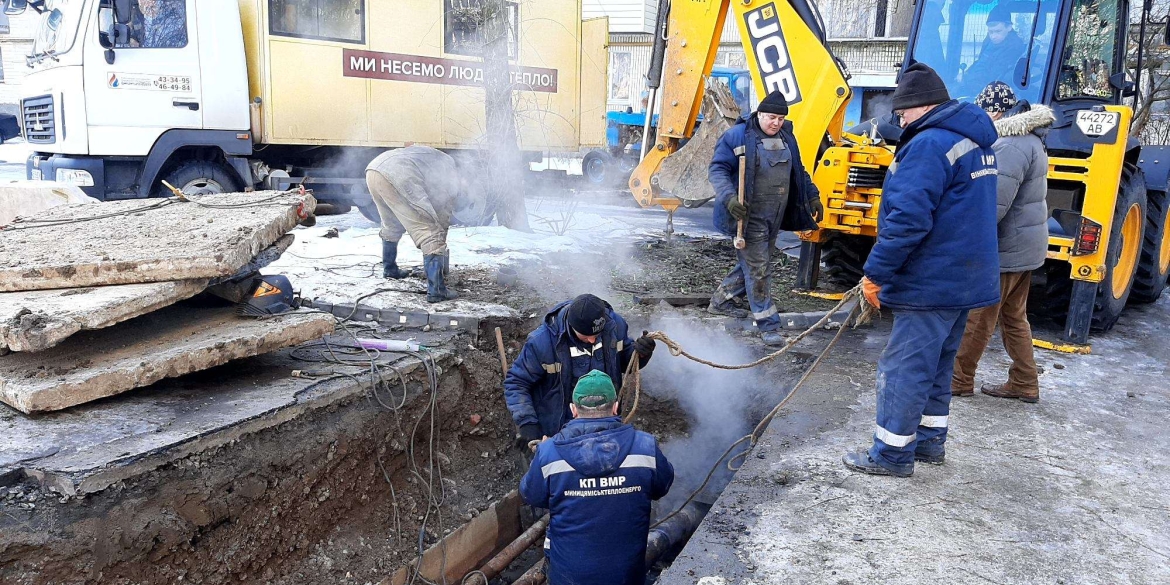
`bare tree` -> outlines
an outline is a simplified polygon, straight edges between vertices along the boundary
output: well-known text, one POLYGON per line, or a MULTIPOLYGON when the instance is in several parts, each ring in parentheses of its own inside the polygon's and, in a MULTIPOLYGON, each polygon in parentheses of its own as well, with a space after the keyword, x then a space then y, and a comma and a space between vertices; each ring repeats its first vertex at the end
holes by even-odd
POLYGON ((1149 144, 1166 144, 1170 133, 1165 114, 1165 102, 1170 101, 1170 49, 1163 44, 1165 32, 1165 19, 1170 7, 1170 0, 1154 0, 1150 15, 1151 21, 1146 24, 1145 37, 1141 36, 1142 2, 1135 2, 1130 17, 1130 21, 1127 51, 1127 65, 1132 79, 1140 77, 1136 95, 1131 102, 1134 109, 1134 118, 1131 128, 1131 136, 1142 136, 1149 144), (1138 68, 1138 51, 1144 46, 1140 72, 1138 68))
POLYGON ((484 66, 485 112, 485 133, 482 143, 481 158, 485 179, 482 183, 500 224, 512 229, 530 231, 524 200, 524 160, 520 150, 514 101, 515 88, 511 58, 516 34, 517 14, 509 0, 447 0, 452 2, 453 14, 467 38, 459 39, 467 48, 472 49, 482 57, 484 66))

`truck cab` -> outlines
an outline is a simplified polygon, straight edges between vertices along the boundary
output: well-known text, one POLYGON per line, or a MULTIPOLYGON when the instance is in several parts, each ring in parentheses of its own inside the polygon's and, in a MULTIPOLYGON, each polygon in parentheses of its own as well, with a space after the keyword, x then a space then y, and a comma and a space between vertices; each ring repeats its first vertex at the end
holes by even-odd
POLYGON ((247 158, 253 146, 249 120, 247 71, 238 6, 233 0, 60 0, 31 6, 43 12, 28 63, 32 69, 24 83, 21 103, 23 132, 34 150, 27 163, 28 178, 70 182, 97 199, 143 198, 159 194, 161 178, 190 193, 237 190, 250 186, 247 158), (201 62, 217 64, 203 72, 201 62))

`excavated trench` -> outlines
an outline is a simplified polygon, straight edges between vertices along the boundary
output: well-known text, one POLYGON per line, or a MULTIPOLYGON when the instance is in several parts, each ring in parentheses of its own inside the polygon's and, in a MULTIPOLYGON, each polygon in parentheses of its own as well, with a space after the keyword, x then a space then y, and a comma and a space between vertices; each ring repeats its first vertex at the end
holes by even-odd
MULTIPOLYGON (((27 585, 70 583, 136 584, 143 583, 355 583, 360 584, 442 582, 441 567, 452 584, 496 554, 534 521, 533 511, 520 505, 513 492, 528 464, 513 442, 514 428, 501 396, 502 373, 493 338, 482 334, 477 346, 457 336, 431 368, 417 367, 400 378, 390 372, 381 393, 355 392, 352 398, 310 410, 277 425, 192 454, 87 495, 69 497, 46 491, 30 480, 0 490, 0 582, 27 585)), ((660 351, 663 365, 648 369, 634 425, 656 435, 678 472, 672 493, 655 507, 658 519, 683 504, 730 442, 746 433, 788 389, 810 358, 798 355, 749 374, 699 380, 676 359, 660 351), (737 396, 730 406, 720 393, 737 396)), ((538 540, 490 583, 510 583, 541 557, 538 540)), ((700 497, 696 521, 732 477, 731 471, 717 471, 700 497)), ((516 355, 532 323, 509 323, 503 328, 510 361, 516 355)), ((657 543, 666 560, 681 547, 689 531, 657 543)), ((632 317, 631 331, 651 326, 632 317)), ((222 368, 201 375, 214 377, 226 371, 222 368)), ((332 384, 358 384, 342 377, 332 384)))

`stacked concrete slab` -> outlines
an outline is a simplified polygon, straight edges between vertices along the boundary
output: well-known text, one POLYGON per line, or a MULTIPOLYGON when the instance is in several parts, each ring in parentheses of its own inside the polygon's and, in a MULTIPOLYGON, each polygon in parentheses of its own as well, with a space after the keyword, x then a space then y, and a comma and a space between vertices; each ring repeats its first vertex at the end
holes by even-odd
POLYGON ((293 192, 260 192, 202 196, 198 198, 113 202, 96 205, 65 205, 18 219, 0 233, 0 352, 17 352, 0 358, 0 400, 25 413, 57 410, 154 383, 163 378, 177 376, 314 339, 333 331, 333 317, 314 313, 293 313, 272 319, 254 320, 236 316, 230 307, 170 306, 201 293, 211 284, 231 283, 277 258, 292 242, 291 230, 315 209, 312 196, 293 192))

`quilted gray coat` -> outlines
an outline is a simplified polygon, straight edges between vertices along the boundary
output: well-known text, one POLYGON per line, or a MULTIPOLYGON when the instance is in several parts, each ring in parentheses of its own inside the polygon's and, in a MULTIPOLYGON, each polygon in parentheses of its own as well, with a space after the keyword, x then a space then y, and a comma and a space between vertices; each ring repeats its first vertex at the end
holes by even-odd
POLYGON ((1036 269, 1043 265, 1047 251, 1048 231, 1047 224, 1048 212, 1046 202, 1048 160, 1042 139, 1043 134, 1054 121, 1053 111, 1045 105, 1033 105, 1030 110, 1014 114, 996 121, 995 126, 1000 137, 993 146, 998 168, 997 199, 998 240, 1001 272, 1021 272, 1036 269))

